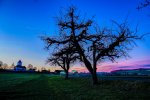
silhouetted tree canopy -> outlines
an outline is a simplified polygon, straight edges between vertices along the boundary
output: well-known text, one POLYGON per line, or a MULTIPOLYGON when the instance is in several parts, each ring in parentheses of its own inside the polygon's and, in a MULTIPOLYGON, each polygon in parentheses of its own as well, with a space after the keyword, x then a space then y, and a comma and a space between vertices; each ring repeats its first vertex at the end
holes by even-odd
POLYGON ((146 7, 150 5, 150 0, 146 0, 142 2, 141 1, 137 8, 139 10, 146 7))
MULTIPOLYGON (((79 58, 81 62, 83 62, 90 73, 91 73, 93 81, 93 85, 98 83, 97 72, 97 64, 107 60, 108 59, 112 61, 113 62, 117 59, 121 57, 128 57, 128 51, 132 49, 135 43, 135 40, 143 38, 141 37, 143 36, 139 37, 137 34, 137 31, 132 31, 128 25, 126 21, 120 24, 120 23, 113 21, 114 26, 110 28, 106 27, 105 28, 101 28, 97 25, 96 27, 93 20, 94 19, 88 19, 84 18, 79 14, 77 12, 75 7, 71 7, 67 10, 65 11, 61 14, 62 15, 57 17, 57 24, 59 28, 59 33, 60 37, 52 37, 46 36, 42 37, 46 44, 47 49, 53 46, 55 47, 55 50, 57 50, 63 54, 69 53, 69 51, 71 51, 75 54, 78 54, 78 58, 79 58), (66 50, 65 52, 65 48, 62 47, 64 47, 70 43, 73 48, 72 50, 66 50)), ((59 58, 60 59, 64 60, 64 58, 59 58)), ((53 59, 55 59, 58 57, 56 56, 55 55, 56 58, 53 59)))
POLYGON ((64 47, 58 50, 53 53, 52 54, 47 60, 47 63, 50 63, 52 65, 59 66, 64 70, 66 74, 65 75, 65 79, 68 79, 69 71, 69 70, 71 66, 71 64, 72 64, 76 61, 78 57, 76 53, 75 52, 74 47, 70 45, 66 46, 64 46, 64 47))

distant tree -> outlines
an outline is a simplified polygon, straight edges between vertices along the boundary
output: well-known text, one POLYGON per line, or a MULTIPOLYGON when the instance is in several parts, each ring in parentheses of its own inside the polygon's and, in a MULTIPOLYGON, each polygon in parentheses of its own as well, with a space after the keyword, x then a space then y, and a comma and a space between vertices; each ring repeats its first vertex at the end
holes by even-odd
POLYGON ((33 70, 36 71, 37 69, 37 67, 33 67, 33 70))
POLYGON ((8 64, 4 63, 2 67, 4 68, 2 69, 7 69, 8 68, 8 64))
POLYGON ((70 7, 67 11, 67 12, 62 13, 60 17, 58 17, 58 21, 57 24, 59 28, 60 32, 60 37, 50 37, 46 36, 42 38, 46 43, 46 47, 48 48, 54 46, 61 47, 65 47, 66 44, 72 44, 79 56, 81 62, 83 62, 90 73, 91 73, 93 81, 93 84, 98 84, 97 71, 97 64, 107 60, 108 59, 114 62, 117 58, 123 57, 127 57, 128 55, 128 51, 133 48, 133 45, 137 39, 141 39, 141 37, 137 36, 136 32, 132 31, 129 27, 126 22, 119 24, 115 21, 113 22, 116 26, 112 28, 105 28, 101 29, 98 27, 94 27, 92 19, 87 19, 86 21, 86 18, 82 19, 81 15, 80 15, 76 13, 76 9, 74 7, 70 7), (66 34, 66 36, 61 38, 61 34, 66 34))
POLYGON ((39 68, 37 71, 38 72, 40 72, 39 68))
POLYGON ((34 65, 30 64, 27 66, 28 70, 33 70, 33 66, 34 65))
POLYGON ((3 63, 4 62, 0 61, 0 69, 2 69, 3 63))
POLYGON ((49 70, 48 68, 48 72, 51 72, 50 68, 49 70))
POLYGON ((9 67, 12 69, 14 69, 15 65, 13 62, 12 65, 9 67))
POLYGON ((48 73, 51 72, 44 67, 42 67, 41 70, 42 73, 48 73))
POLYGON ((41 71, 46 70, 46 69, 47 68, 43 67, 42 66, 41 71))

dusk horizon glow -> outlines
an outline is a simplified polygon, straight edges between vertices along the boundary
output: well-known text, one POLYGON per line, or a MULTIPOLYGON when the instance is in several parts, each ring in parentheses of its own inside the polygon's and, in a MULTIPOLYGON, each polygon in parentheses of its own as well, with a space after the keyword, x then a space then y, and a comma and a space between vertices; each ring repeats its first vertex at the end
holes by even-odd
MULTIPOLYGON (((57 33, 57 29, 54 17, 58 15, 59 11, 71 5, 75 5, 77 7, 78 11, 87 16, 94 16, 94 20, 101 26, 99 27, 111 26, 111 19, 121 23, 125 19, 127 18, 130 26, 133 30, 138 24, 138 34, 140 35, 146 33, 150 33, 150 17, 148 16, 150 7, 147 7, 139 11, 136 8, 140 1, 138 0, 80 0, 7 0, 5 1, 0 1, 0 61, 2 61, 10 66, 12 63, 16 64, 18 60, 22 60, 24 66, 28 66, 28 64, 32 64, 34 66, 39 68, 44 67, 48 69, 54 70, 55 68, 50 65, 46 64, 45 62, 49 54, 44 48, 44 43, 39 37, 46 34, 46 35, 55 36, 54 32, 57 33)), ((106 62, 101 63, 103 64, 98 64, 97 72, 109 72, 114 70, 123 69, 149 68, 150 68, 150 36, 149 34, 142 40, 136 42, 137 44, 130 53, 131 58, 126 58, 128 59, 122 58, 115 61, 118 61, 113 63, 110 61, 106 62)), ((70 70, 76 70, 80 72, 88 72, 86 68, 79 64, 75 64, 70 70)))

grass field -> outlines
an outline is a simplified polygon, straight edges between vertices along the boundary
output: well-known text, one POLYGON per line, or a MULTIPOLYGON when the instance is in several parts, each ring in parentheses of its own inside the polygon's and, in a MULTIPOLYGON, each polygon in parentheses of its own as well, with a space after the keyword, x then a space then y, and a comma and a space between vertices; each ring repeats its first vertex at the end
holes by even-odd
POLYGON ((58 76, 54 76, 38 74, 31 74, 7 73, 0 73, 0 100, 150 100, 150 82, 134 81, 128 81, 106 80, 100 81, 100 84, 96 86, 92 86, 92 83, 90 82, 90 78, 73 78, 68 80, 64 80, 63 77, 58 76))

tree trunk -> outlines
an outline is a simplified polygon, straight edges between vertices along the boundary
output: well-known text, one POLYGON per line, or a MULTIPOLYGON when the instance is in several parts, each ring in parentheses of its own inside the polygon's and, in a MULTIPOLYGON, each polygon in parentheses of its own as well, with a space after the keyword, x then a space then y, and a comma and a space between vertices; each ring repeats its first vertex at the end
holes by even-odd
POLYGON ((65 76, 66 81, 68 78, 69 80, 68 73, 69 75, 68 71, 65 71, 66 75, 65 76))
POLYGON ((97 73, 95 71, 90 75, 92 75, 93 83, 93 85, 97 85, 98 83, 97 73))
MULTIPOLYGON (((97 71, 95 70, 97 70, 96 65, 92 70, 88 69, 89 73, 90 72, 92 76, 93 85, 97 85, 98 83, 97 71)), ((91 66, 89 66, 87 67, 86 65, 87 68, 91 66)))
POLYGON ((94 85, 98 84, 97 69, 96 66, 96 62, 94 62, 93 65, 93 73, 90 74, 92 74, 93 84, 94 85))
POLYGON ((96 68, 97 63, 96 58, 96 46, 94 41, 93 44, 93 74, 92 72, 93 85, 94 85, 98 84, 97 71, 97 66, 96 68))

